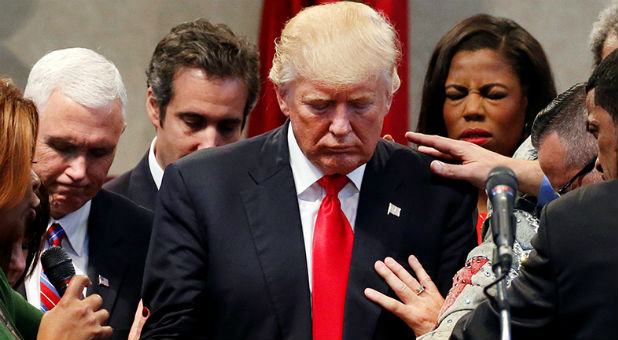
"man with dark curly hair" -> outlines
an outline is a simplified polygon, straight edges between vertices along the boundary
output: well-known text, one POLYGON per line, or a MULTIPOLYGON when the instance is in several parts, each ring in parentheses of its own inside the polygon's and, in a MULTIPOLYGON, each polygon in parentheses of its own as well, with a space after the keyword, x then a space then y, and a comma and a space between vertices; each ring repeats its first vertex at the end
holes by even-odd
POLYGON ((236 35, 224 24, 213 24, 202 18, 175 26, 158 44, 153 54, 147 73, 147 98, 146 107, 148 116, 156 131, 156 136, 147 152, 136 167, 108 183, 105 188, 120 194, 153 211, 164 170, 167 165, 199 149, 220 146, 238 141, 249 113, 255 104, 259 92, 258 53, 255 45, 236 35))

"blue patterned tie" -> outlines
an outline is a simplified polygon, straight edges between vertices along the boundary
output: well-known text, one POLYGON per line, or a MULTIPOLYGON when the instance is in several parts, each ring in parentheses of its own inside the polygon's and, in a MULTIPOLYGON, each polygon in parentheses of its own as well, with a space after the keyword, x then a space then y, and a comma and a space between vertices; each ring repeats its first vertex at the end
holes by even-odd
MULTIPOLYGON (((41 280, 40 284, 41 300, 41 311, 47 311, 53 309, 56 305, 60 299, 60 295, 55 288, 51 283, 48 278, 46 274, 41 269, 41 280)), ((62 240, 66 235, 66 234, 62 227, 57 223, 53 223, 47 231, 46 235, 49 246, 61 246, 62 240)))

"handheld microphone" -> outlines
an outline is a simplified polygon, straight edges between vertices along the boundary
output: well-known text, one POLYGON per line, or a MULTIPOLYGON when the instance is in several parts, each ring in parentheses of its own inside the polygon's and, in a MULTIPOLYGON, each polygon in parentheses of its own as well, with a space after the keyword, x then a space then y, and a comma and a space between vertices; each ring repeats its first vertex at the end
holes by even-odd
POLYGON ((491 228, 494 241, 497 247, 497 260, 504 274, 508 271, 512 263, 512 250, 514 238, 513 207, 518 188, 518 184, 517 179, 514 173, 510 168, 503 166, 498 166, 491 170, 486 181, 486 191, 492 205, 491 228))
POLYGON ((65 250, 60 247, 54 246, 43 252, 41 256, 41 263, 44 271, 52 284, 56 289, 61 297, 64 295, 65 291, 68 286, 70 281, 75 274, 75 270, 72 264, 72 260, 68 255, 65 250))

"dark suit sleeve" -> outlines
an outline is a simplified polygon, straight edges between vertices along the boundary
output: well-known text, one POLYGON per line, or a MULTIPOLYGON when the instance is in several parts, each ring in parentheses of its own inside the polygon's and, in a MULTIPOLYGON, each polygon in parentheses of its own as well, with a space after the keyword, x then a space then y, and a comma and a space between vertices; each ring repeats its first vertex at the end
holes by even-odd
POLYGON ((143 292, 144 305, 150 309, 152 313, 145 326, 142 338, 196 338, 200 335, 197 315, 203 303, 207 249, 203 249, 205 232, 199 223, 185 182, 180 172, 173 164, 166 169, 157 205, 151 241, 144 276, 143 292))
POLYGON ((471 191, 468 195, 463 195, 463 199, 457 200, 457 204, 451 204, 455 211, 448 211, 444 213, 451 216, 448 223, 443 233, 438 276, 432 278, 443 296, 446 296, 452 285, 452 278, 460 268, 464 265, 468 252, 476 246, 476 235, 473 222, 473 211, 477 201, 477 197, 475 193, 471 191))
MULTIPOLYGON (((549 260, 551 256, 550 251, 548 230, 552 219, 547 219, 547 207, 542 214, 540 227, 532 243, 535 249, 531 253, 529 257, 522 265, 521 275, 513 280, 508 292, 509 302, 511 307, 512 333, 512 338, 542 338, 551 337, 551 333, 547 334, 554 319, 556 308, 555 304, 556 298, 556 271, 549 260)), ((480 339, 499 338, 500 332, 499 321, 496 304, 486 300, 472 312, 460 319, 453 332, 451 339, 480 339)))

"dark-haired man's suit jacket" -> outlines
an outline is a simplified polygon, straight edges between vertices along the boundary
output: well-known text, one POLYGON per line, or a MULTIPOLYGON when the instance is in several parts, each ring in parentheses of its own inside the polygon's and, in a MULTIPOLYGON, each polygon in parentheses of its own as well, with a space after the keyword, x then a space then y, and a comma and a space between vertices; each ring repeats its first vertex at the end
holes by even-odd
MULTIPOLYGON (((142 338, 308 339, 312 338, 311 301, 305 252, 297 196, 289 160, 287 124, 264 135, 230 145, 196 152, 169 166, 166 170, 156 209, 153 233, 145 271, 143 293, 145 305, 153 311, 142 333, 142 338)), ((389 287, 374 270, 374 261, 390 256, 405 264, 408 255, 415 254, 444 293, 450 288, 453 274, 462 266, 466 255, 474 244, 474 230, 471 216, 477 200, 474 189, 462 183, 443 180, 432 174, 429 168, 430 159, 408 148, 381 140, 372 158, 367 164, 360 193, 345 308, 343 337, 351 339, 387 338, 414 338, 414 334, 404 323, 366 298, 362 291, 369 286, 386 293, 389 287), (402 209, 399 213, 389 213, 389 203, 402 209)))
MULTIPOLYGON (((508 294, 511 307, 513 339, 618 339, 618 179, 580 188, 548 204, 543 211, 537 236, 532 243, 535 249, 522 267, 521 276, 512 281, 508 294)), ((456 326, 452 339, 498 339, 500 332, 498 318, 493 305, 486 301, 460 320, 456 326)))
POLYGON ((149 155, 149 151, 147 151, 138 164, 132 169, 105 184, 103 188, 121 195, 129 199, 139 205, 153 211, 155 206, 158 191, 150 170, 148 157, 149 155))

